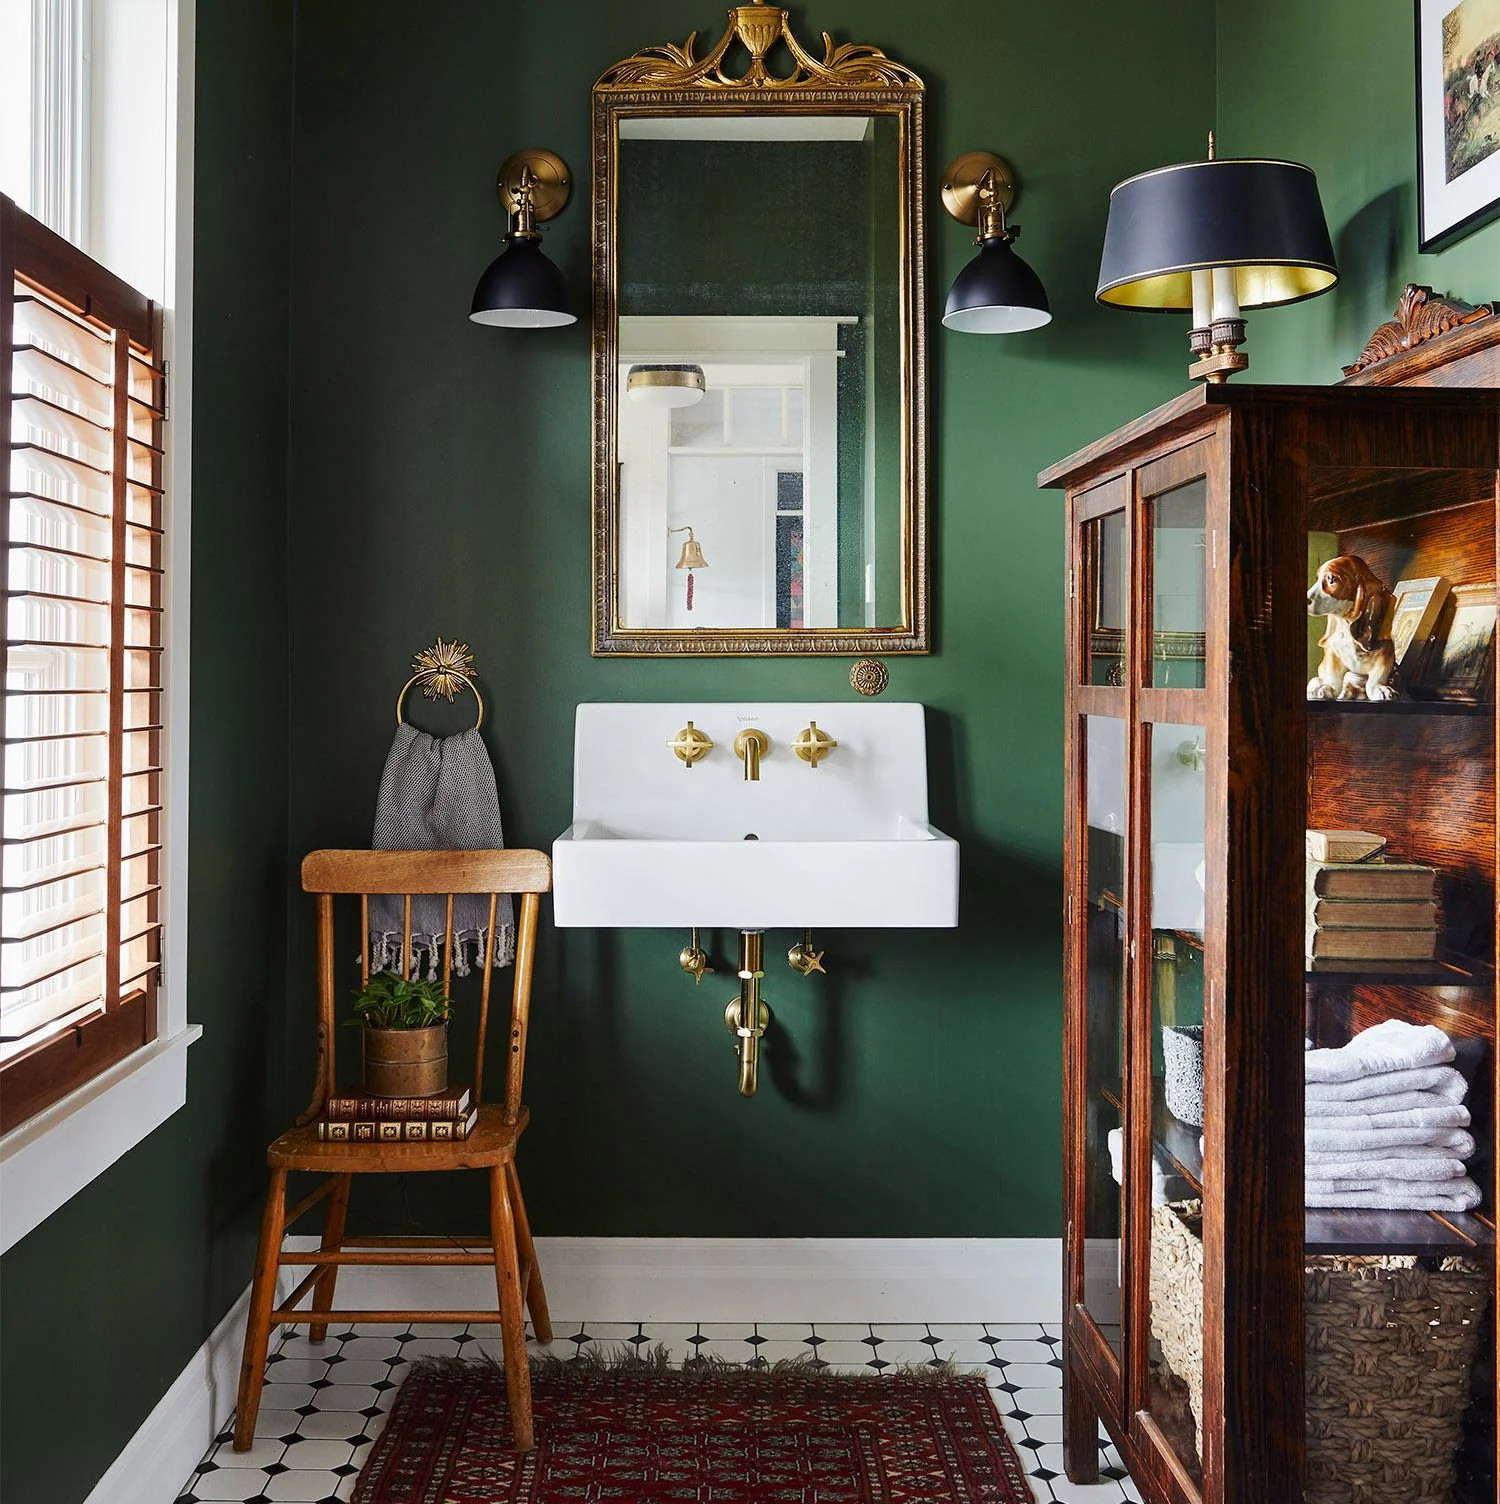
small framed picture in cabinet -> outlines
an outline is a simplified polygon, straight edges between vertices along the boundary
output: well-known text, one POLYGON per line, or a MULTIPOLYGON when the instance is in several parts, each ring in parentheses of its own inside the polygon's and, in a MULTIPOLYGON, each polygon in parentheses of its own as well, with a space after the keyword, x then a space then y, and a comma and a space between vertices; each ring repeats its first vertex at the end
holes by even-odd
POLYGON ((1427 651, 1434 638, 1441 614, 1450 592, 1450 585, 1446 577, 1436 576, 1399 582, 1394 589, 1395 603, 1391 626, 1399 685, 1406 687, 1414 682, 1427 651))
POLYGON ((1486 703, 1492 699, 1497 611, 1494 583, 1453 586, 1438 627, 1438 638, 1424 659, 1415 688, 1419 697, 1468 703, 1486 703))

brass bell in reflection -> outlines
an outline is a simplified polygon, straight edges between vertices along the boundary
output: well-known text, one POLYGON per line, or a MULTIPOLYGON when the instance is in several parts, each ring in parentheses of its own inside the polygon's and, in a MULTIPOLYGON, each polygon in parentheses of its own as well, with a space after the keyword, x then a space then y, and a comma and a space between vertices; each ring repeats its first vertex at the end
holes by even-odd
POLYGON ((689 537, 682 547, 679 559, 675 568, 681 570, 701 569, 709 567, 706 560, 690 526, 668 529, 669 533, 687 531, 689 537))

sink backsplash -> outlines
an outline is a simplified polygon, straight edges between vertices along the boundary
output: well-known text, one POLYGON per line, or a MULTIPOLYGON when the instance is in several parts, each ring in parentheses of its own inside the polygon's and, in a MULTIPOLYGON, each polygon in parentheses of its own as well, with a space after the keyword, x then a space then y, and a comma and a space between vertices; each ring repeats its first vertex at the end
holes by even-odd
POLYGON ((924 838, 928 807, 924 708, 919 703, 692 701, 657 703, 591 703, 578 706, 575 733, 573 824, 594 826, 593 835, 669 839, 851 840, 924 838), (754 727, 770 738, 755 781, 746 781, 743 762, 733 749, 736 735, 754 727), (689 768, 668 746, 689 721, 714 743, 713 750, 689 768), (838 744, 814 767, 796 755, 791 742, 812 723, 838 744))

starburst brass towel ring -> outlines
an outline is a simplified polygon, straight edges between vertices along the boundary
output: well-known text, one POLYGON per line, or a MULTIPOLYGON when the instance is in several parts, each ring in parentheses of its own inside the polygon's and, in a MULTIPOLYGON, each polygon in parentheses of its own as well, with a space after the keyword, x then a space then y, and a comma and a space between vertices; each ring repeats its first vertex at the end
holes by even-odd
POLYGON ((407 692, 416 684, 425 698, 432 699, 442 697, 451 703, 465 687, 475 696, 477 711, 473 729, 479 729, 483 721, 484 709, 483 702, 473 677, 475 670, 474 658, 467 644, 456 640, 446 642, 439 636, 434 646, 418 651, 412 662, 413 674, 402 687, 396 705, 396 724, 403 724, 403 707, 407 692))

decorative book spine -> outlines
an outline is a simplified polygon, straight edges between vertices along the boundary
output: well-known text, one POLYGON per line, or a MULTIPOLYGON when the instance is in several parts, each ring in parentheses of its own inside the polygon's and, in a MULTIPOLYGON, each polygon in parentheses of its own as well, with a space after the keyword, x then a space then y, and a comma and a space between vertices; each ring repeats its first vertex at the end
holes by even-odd
POLYGON ((324 1114, 328 1119, 351 1121, 401 1121, 455 1119, 462 1118, 469 1109, 469 1092, 467 1088, 459 1092, 451 1092, 432 1097, 390 1098, 354 1095, 329 1098, 324 1114))
POLYGON ((318 1121, 318 1138, 325 1141, 365 1143, 372 1142, 424 1142, 449 1141, 467 1138, 477 1114, 472 1112, 461 1118, 367 1121, 318 1121))

